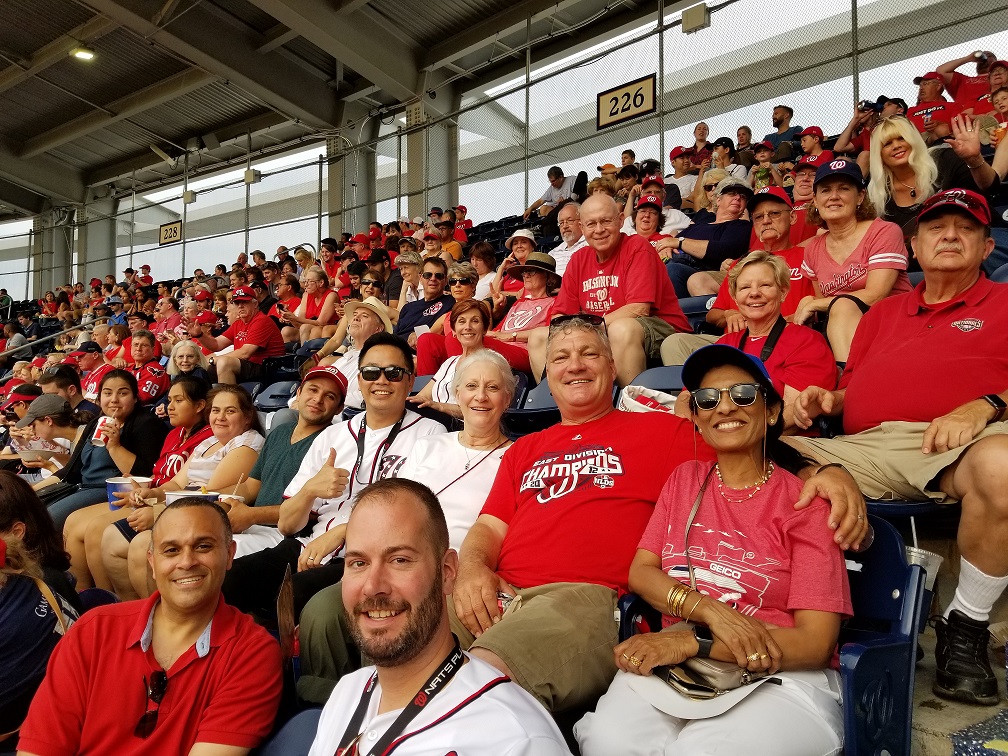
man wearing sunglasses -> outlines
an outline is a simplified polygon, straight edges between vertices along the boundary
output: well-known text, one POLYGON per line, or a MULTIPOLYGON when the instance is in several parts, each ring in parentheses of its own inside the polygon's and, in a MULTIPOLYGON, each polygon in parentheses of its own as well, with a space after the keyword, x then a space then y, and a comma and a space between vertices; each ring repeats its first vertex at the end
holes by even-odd
POLYGON ((1008 388, 1008 365, 1003 338, 1008 325, 1008 286, 992 283, 982 274, 981 265, 995 247, 989 231, 991 215, 985 198, 969 190, 954 189, 937 193, 923 204, 911 244, 924 274, 924 282, 913 291, 889 298, 874 306, 858 326, 847 365, 836 392, 813 386, 804 390, 795 403, 795 423, 807 429, 818 415, 842 416, 846 435, 828 439, 790 438, 790 444, 822 463, 843 463, 868 498, 962 503, 958 530, 959 576, 956 592, 937 625, 937 673, 933 691, 938 696, 981 705, 998 704, 999 686, 988 659, 988 620, 993 605, 1008 586, 1008 423, 1004 421, 1008 388))
POLYGON ((448 266, 440 257, 431 257, 424 260, 421 275, 424 299, 406 304, 400 311, 394 334, 407 340, 411 348, 415 348, 417 336, 416 330, 419 326, 424 333, 443 315, 448 313, 455 302, 451 294, 445 294, 448 266))
POLYGON ((271 730, 281 695, 281 658, 278 643, 250 618, 221 600, 220 588, 236 549, 227 515, 217 504, 195 497, 183 498, 164 511, 154 523, 148 560, 158 589, 149 599, 95 608, 69 629, 52 654, 44 681, 34 699, 21 732, 19 754, 152 754, 225 753, 240 756, 258 745, 271 730))

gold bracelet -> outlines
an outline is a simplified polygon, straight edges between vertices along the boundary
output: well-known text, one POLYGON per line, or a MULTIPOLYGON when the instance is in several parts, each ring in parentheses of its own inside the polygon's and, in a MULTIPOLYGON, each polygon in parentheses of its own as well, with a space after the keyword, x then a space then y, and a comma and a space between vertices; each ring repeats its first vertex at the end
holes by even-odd
POLYGON ((690 589, 680 583, 676 582, 670 589, 667 595, 667 605, 670 616, 681 617, 681 612, 682 606, 686 598, 691 591, 690 589))
POLYGON ((699 604, 703 600, 703 596, 704 595, 700 594, 697 600, 687 614, 683 619, 686 621, 688 621, 699 604))

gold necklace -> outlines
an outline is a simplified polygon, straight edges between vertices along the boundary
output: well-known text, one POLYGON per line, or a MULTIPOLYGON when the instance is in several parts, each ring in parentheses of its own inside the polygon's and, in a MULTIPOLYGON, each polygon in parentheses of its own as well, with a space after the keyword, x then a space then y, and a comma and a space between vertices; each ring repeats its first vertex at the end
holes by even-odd
MULTIPOLYGON (((728 496, 725 491, 726 487, 718 465, 715 465, 715 471, 719 481, 718 485, 719 491, 724 498, 731 503, 742 503, 751 499, 756 495, 767 482, 775 469, 772 461, 768 463, 767 471, 754 486, 748 486, 744 488, 753 488, 753 490, 741 499, 734 499, 728 496)), ((735 491, 740 489, 731 489, 735 491)))

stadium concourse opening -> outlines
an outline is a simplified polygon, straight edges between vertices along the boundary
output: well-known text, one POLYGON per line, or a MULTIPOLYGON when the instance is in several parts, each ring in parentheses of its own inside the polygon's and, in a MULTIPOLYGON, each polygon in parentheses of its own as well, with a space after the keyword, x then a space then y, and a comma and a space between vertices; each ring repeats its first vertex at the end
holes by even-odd
POLYGON ((766 753, 986 753, 1008 739, 1001 654, 1008 636, 1004 441, 1008 375, 996 338, 1008 266, 1008 13, 996 0, 850 0, 768 17, 758 0, 391 2, 61 0, 0 6, 0 413, 0 626, 0 654, 13 660, 0 710, 0 753, 183 751, 205 742, 263 753, 404 753, 434 743, 462 752, 635 753, 655 742, 710 743, 745 735, 745 748, 766 753), (714 713, 646 672, 709 655, 780 682, 728 694, 714 713), (68 680, 127 692, 114 722, 68 680), (658 634, 658 617, 695 622, 696 632, 658 634), (779 728, 780 696, 795 715, 779 728))

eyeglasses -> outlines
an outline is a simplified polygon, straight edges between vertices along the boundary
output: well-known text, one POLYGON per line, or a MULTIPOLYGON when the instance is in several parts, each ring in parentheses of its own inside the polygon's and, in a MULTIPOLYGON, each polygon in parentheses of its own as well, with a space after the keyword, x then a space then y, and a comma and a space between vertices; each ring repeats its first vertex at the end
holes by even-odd
POLYGON ((376 286, 380 283, 378 281, 370 279, 363 279, 359 281, 361 286, 376 286))
POLYGON ((613 226, 618 220, 618 218, 603 218, 596 221, 591 221, 583 222, 582 225, 583 229, 587 231, 593 231, 596 227, 603 226, 613 226))
POLYGON ((452 278, 448 279, 449 286, 466 285, 470 285, 474 282, 467 278, 452 278))
POLYGON ((763 387, 755 383, 739 383, 725 389, 711 388, 700 388, 690 393, 695 405, 698 409, 709 411, 713 410, 719 405, 722 393, 727 392, 732 402, 739 407, 751 406, 755 402, 757 395, 765 393, 763 387))
POLYGON ((774 221, 780 218, 784 215, 784 211, 768 211, 761 213, 754 214, 751 219, 755 223, 767 219, 774 221))
POLYGON ((365 366, 360 368, 359 372, 361 377, 366 381, 376 381, 383 373, 387 381, 395 383, 402 381, 406 375, 412 374, 405 368, 397 366, 387 366, 383 367, 377 366, 365 366))
POLYGON ((422 277, 427 280, 433 278, 436 280, 443 280, 447 277, 445 273, 439 272, 424 271, 422 274, 422 277))
POLYGON ((146 698, 145 703, 145 710, 136 725, 134 731, 134 736, 145 739, 151 735, 157 723, 161 703, 167 691, 168 681, 166 671, 157 671, 152 674, 149 684, 145 675, 144 684, 146 698), (154 710, 148 707, 152 701, 155 705, 154 710))

